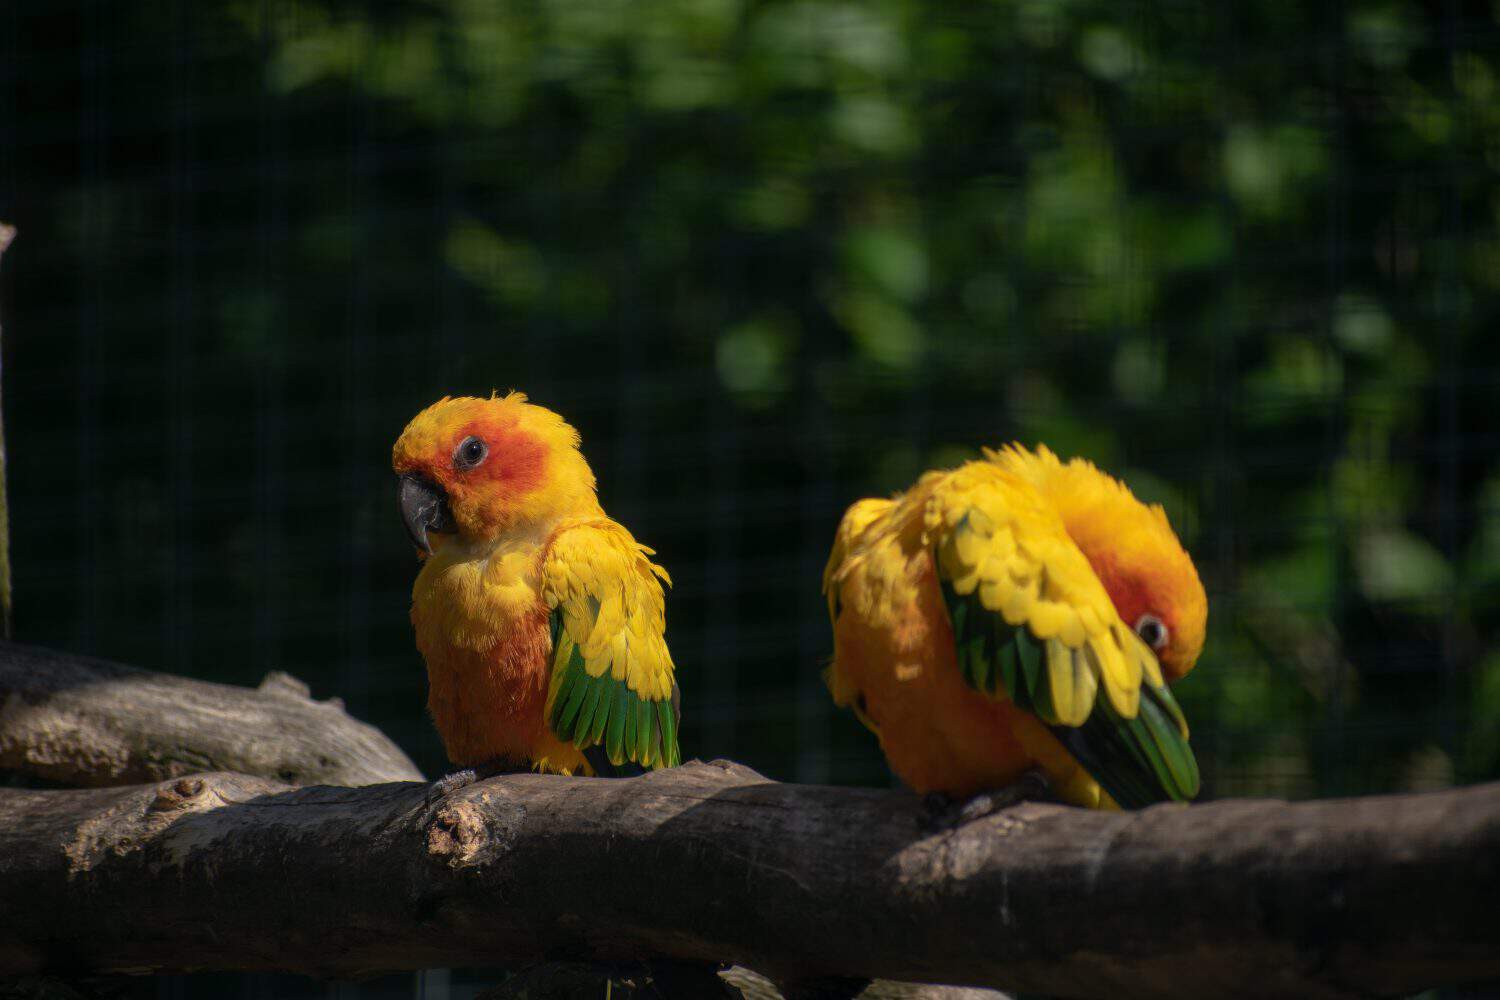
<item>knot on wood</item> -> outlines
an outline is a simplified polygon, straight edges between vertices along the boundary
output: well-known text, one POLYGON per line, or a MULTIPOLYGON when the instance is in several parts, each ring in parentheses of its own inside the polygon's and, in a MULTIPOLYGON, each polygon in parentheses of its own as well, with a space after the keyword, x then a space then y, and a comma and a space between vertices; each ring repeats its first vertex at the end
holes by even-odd
POLYGON ((149 807, 152 811, 165 811, 182 808, 203 793, 206 783, 199 777, 184 777, 169 785, 165 785, 159 788, 149 807))
POLYGON ((427 827, 427 850, 432 856, 446 859, 450 867, 457 867, 472 862, 486 845, 490 833, 480 811, 473 803, 458 801, 446 804, 439 810, 427 827))
POLYGON ((62 848, 69 861, 69 872, 75 875, 93 868, 113 858, 122 858, 139 852, 156 843, 163 831, 177 823, 185 811, 199 811, 210 808, 217 792, 212 779, 190 776, 162 783, 153 790, 148 785, 129 795, 121 797, 79 822, 73 837, 62 848))

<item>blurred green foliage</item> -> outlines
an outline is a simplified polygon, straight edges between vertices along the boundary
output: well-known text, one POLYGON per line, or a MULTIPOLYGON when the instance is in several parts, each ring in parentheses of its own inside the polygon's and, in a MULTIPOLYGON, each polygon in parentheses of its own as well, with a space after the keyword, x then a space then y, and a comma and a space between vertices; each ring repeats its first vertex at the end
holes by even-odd
POLYGON ((334 660, 377 672, 363 709, 414 743, 421 683, 400 617, 408 563, 383 492, 383 449, 418 405, 441 393, 520 386, 579 422, 610 505, 660 551, 679 582, 668 617, 689 700, 688 752, 736 755, 783 777, 879 780, 873 741, 820 701, 817 573, 841 505, 1012 437, 1091 457, 1169 508, 1210 584, 1212 633, 1202 665, 1180 688, 1213 794, 1311 795, 1500 778, 1500 407, 1500 350, 1492 345, 1500 281, 1500 31, 1489 5, 1026 2, 532 0, 523 3, 204 0, 59 12, 33 3, 18 25, 61 42, 20 47, 9 85, 19 94, 9 211, 20 216, 14 323, 16 474, 17 547, 21 633, 195 669, 211 651, 229 677, 280 664, 347 689, 334 660), (129 450, 102 429, 74 474, 56 472, 56 456, 132 406, 158 419, 129 450), (47 419, 57 392, 96 394, 62 428, 47 419), (148 607, 109 602, 107 588, 135 572, 148 607), (60 533, 86 522, 59 571, 45 572, 60 533), (261 617, 250 642, 226 654, 245 606, 261 617), (76 326, 70 353, 41 345, 76 326), (48 484, 77 499, 56 515, 48 484))

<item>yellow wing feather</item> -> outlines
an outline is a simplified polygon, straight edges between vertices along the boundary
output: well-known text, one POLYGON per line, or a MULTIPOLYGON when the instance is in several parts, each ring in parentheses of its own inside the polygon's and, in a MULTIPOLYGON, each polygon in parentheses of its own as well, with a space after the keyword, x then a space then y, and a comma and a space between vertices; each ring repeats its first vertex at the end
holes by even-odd
MULTIPOLYGON (((897 504, 893 499, 867 498, 856 502, 847 509, 836 531, 835 539, 823 577, 823 587, 831 622, 836 623, 839 616, 843 579, 859 561, 854 552, 868 549, 862 537, 866 530, 885 519, 897 504)), ((852 708, 863 724, 873 732, 880 732, 876 723, 858 704, 856 691, 850 678, 831 664, 823 672, 823 677, 836 704, 852 708)))
POLYGON ((841 575, 848 572, 853 562, 852 556, 863 532, 875 522, 885 516, 896 505, 894 500, 880 498, 867 498, 856 502, 847 509, 837 529, 833 546, 823 576, 823 591, 827 600, 831 621, 838 618, 839 589, 838 580, 841 575))
POLYGON ((664 636, 665 626, 663 583, 670 585, 668 573, 649 559, 654 551, 638 543, 624 527, 608 519, 593 519, 565 525, 554 536, 542 566, 542 593, 548 608, 562 610, 563 634, 559 640, 579 648, 589 677, 598 677, 609 671, 614 680, 624 680, 629 690, 645 700, 658 701, 670 698, 675 671, 664 636))
MULTIPOLYGON (((1056 513, 1029 479, 993 461, 979 461, 948 471, 926 473, 911 492, 893 499, 863 499, 849 508, 839 526, 823 581, 831 618, 837 619, 843 579, 868 559, 891 559, 898 549, 890 545, 903 530, 921 530, 921 546, 935 551, 941 572, 959 596, 977 594, 981 604, 1013 626, 1025 626, 1042 643, 1059 725, 1079 726, 1089 717, 1101 688, 1122 718, 1137 716, 1142 680, 1161 686, 1161 673, 1154 654, 1119 617, 1102 583, 1056 513)), ((900 567, 892 565, 876 574, 892 589, 905 585, 900 567)), ((836 699, 843 693, 841 677, 829 675, 836 699)))
POLYGON ((1197 793, 1198 774, 1181 714, 1166 688, 1158 658, 1123 620, 1070 528, 1066 510, 1029 475, 994 455, 950 471, 928 472, 909 491, 890 500, 863 500, 851 507, 840 525, 823 582, 835 628, 836 657, 825 675, 836 703, 853 708, 879 736, 893 767, 916 788, 968 790, 1005 779, 1013 762, 1003 740, 994 741, 981 720, 943 691, 959 690, 1008 699, 1045 726, 1010 724, 1009 731, 1035 763, 1059 757, 1048 771, 1056 780, 1085 782, 1068 800, 1093 805, 1108 802, 1135 807, 1165 798, 1188 799, 1197 793), (964 687, 923 682, 923 670, 948 659, 924 655, 938 615, 945 615, 955 643, 953 661, 964 687), (948 720, 927 717, 913 698, 948 699, 948 720), (992 751, 996 760, 974 761, 992 751))
POLYGON ((1024 625, 1042 642, 1059 725, 1079 726, 1088 718, 1101 686, 1117 712, 1128 719, 1137 715, 1142 677, 1160 678, 1154 656, 1120 620, 1103 585, 1059 518, 1030 483, 990 462, 977 462, 934 478, 926 495, 924 519, 942 571, 958 595, 978 594, 980 603, 1012 625, 1024 625))

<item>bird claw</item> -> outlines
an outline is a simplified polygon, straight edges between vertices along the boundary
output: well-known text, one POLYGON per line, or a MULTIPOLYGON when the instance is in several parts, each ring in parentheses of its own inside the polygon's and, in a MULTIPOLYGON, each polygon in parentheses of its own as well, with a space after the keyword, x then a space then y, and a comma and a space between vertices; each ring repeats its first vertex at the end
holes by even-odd
POLYGON ((501 774, 522 772, 529 769, 522 767, 517 767, 505 758, 495 757, 473 767, 456 771, 432 783, 427 790, 426 805, 431 806, 437 801, 476 782, 501 774))
POLYGON ((979 793, 964 801, 956 802, 941 792, 930 793, 923 798, 928 815, 922 825, 931 832, 951 830, 1024 801, 1046 799, 1051 789, 1045 776, 1035 769, 1026 772, 1013 784, 1004 788, 979 793))
POLYGON ((449 774, 429 785, 426 797, 426 805, 431 806, 437 801, 476 782, 479 776, 477 770, 473 768, 467 768, 449 774))

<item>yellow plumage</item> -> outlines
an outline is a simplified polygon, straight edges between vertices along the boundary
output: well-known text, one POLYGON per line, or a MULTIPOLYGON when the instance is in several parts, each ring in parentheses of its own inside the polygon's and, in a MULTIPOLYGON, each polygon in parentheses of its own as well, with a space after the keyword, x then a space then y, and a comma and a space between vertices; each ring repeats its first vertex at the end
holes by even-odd
POLYGON ((625 682, 630 690, 649 701, 670 698, 675 671, 664 637, 665 621, 662 583, 671 584, 667 572, 649 560, 654 551, 638 543, 621 525, 607 519, 594 519, 567 526, 558 533, 542 564, 543 598, 548 609, 562 609, 564 640, 581 649, 587 674, 595 678, 608 672, 613 679, 625 682))
POLYGON ((1059 742, 1093 718, 1102 698, 1127 732, 1136 733, 1143 689, 1166 691, 1156 655, 1123 618, 1119 604, 1150 596, 1191 643, 1201 644, 1201 584, 1164 519, 1139 503, 1122 486, 1085 463, 1062 464, 1049 452, 1012 448, 950 471, 928 473, 906 494, 890 500, 863 500, 851 507, 839 528, 823 581, 835 630, 835 660, 827 675, 836 702, 852 706, 878 734, 894 769, 917 790, 967 794, 1013 781, 1029 766, 1043 766, 1066 797, 1083 804, 1108 804, 1109 798, 1059 742), (1045 697, 1008 698, 1006 690, 1031 691, 1027 659, 1034 652, 1034 684, 1045 697), (1106 545, 1080 546, 1079 535, 1106 545), (1184 587, 1183 562, 1192 578, 1184 587))
POLYGON ((670 579, 625 528, 605 515, 595 496, 593 475, 578 449, 578 434, 556 414, 513 394, 508 397, 444 399, 415 417, 396 444, 392 463, 403 484, 403 511, 418 546, 430 549, 413 588, 412 623, 430 675, 429 707, 452 761, 468 766, 499 760, 567 773, 592 770, 585 753, 599 746, 614 764, 669 765, 678 760, 675 673, 665 639, 663 583, 670 579))

